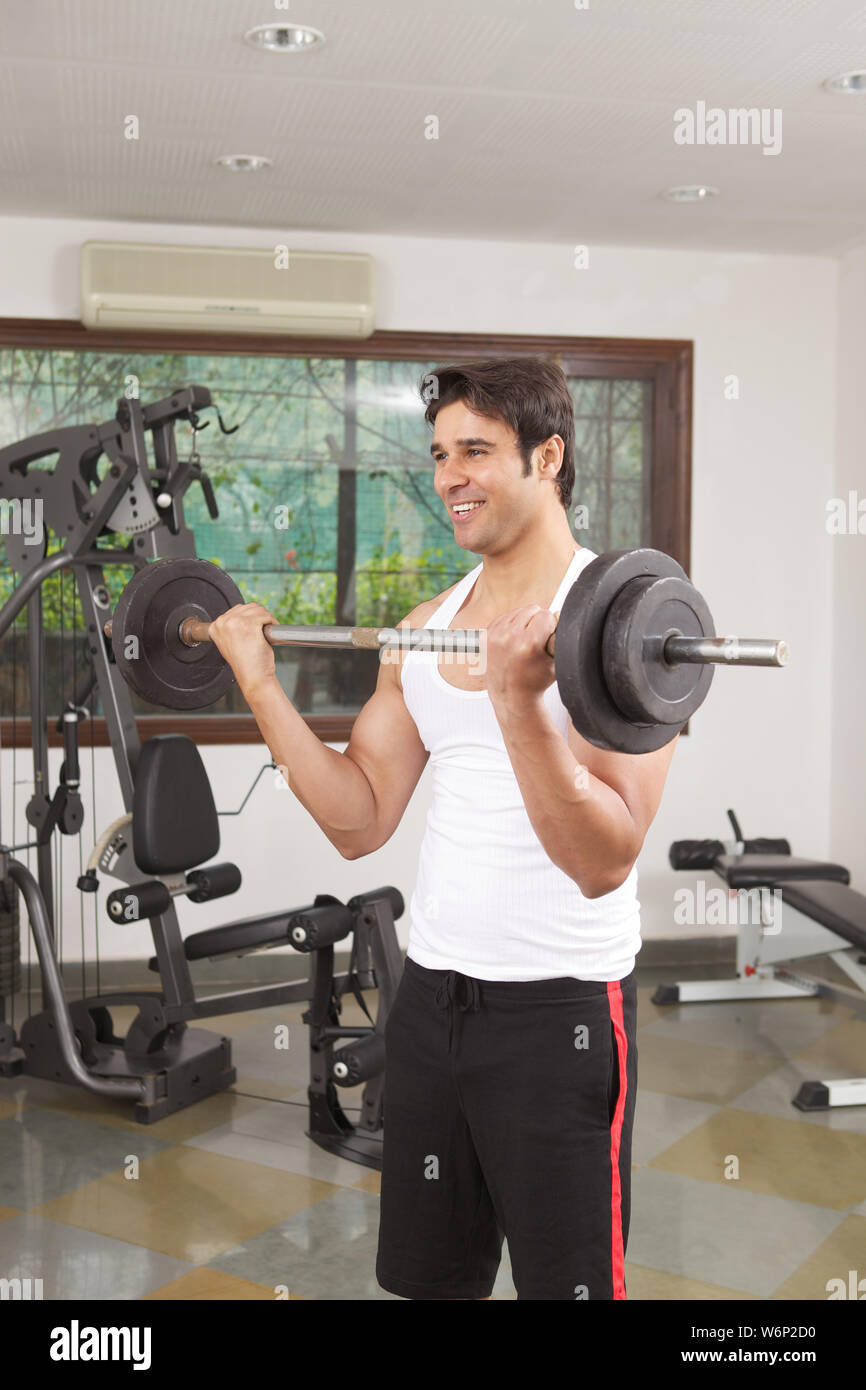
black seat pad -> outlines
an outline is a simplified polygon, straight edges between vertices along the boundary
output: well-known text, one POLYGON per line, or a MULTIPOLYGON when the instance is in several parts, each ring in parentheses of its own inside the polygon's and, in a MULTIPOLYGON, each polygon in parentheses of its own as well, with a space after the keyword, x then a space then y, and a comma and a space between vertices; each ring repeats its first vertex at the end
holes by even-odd
POLYGON ((741 855, 719 855, 712 866, 725 880, 731 888, 746 888, 768 886, 793 880, 821 880, 849 884, 850 872, 842 865, 784 855, 764 855, 745 854, 741 855))

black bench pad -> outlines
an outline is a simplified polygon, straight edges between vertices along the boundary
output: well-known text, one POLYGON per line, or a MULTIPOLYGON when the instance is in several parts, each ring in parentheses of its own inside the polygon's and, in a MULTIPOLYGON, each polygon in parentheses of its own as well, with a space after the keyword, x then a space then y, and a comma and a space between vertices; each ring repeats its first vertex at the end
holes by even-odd
POLYGON ((777 883, 802 880, 815 881, 831 881, 847 885, 850 880, 849 871, 842 865, 783 855, 745 855, 720 855, 715 859, 713 867, 724 879, 731 888, 747 888, 773 885, 777 883))

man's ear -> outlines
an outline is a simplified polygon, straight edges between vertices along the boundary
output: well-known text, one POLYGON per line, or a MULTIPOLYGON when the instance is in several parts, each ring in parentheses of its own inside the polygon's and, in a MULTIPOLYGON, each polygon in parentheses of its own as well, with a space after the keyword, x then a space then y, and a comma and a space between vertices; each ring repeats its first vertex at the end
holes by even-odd
MULTIPOLYGON (((542 456, 539 462, 541 466, 544 462, 544 456, 547 452, 547 449, 552 440, 557 439, 564 450, 564 445, 561 436, 554 435, 540 446, 542 456)), ((558 476, 563 464, 564 456, 561 452, 557 460, 549 459, 550 463, 556 462, 556 469, 548 475, 551 481, 555 480, 558 476)))

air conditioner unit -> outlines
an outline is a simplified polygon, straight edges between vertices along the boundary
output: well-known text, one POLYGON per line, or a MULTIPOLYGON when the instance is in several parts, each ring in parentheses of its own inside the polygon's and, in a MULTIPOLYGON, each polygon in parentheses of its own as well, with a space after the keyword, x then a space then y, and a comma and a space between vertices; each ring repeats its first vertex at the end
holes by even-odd
POLYGON ((362 339, 375 331, 374 259, 365 254, 287 250, 281 257, 276 249, 238 249, 89 241, 82 245, 82 322, 90 329, 131 328, 205 332, 217 331, 362 339))

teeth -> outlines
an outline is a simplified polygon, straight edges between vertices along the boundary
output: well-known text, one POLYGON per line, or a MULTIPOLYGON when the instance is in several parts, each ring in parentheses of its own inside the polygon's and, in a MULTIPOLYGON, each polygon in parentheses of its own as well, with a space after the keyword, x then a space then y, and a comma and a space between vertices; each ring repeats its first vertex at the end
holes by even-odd
POLYGON ((479 506, 483 504, 479 502, 468 504, 456 504, 453 508, 454 513, 461 513, 476 509, 479 506))

